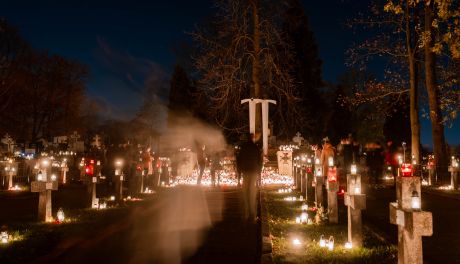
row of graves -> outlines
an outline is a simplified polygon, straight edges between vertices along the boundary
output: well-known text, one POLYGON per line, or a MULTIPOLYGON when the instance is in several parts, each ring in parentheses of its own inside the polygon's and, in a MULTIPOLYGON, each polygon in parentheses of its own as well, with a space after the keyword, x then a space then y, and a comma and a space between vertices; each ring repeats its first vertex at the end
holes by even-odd
MULTIPOLYGON (((329 158, 326 164, 321 164, 319 157, 314 155, 314 150, 294 144, 281 146, 277 152, 279 172, 292 177, 293 181, 292 186, 277 190, 280 194, 296 190, 301 193, 299 197, 291 196, 284 199, 289 202, 296 201, 304 201, 301 209, 302 213, 295 219, 298 224, 309 224, 316 219, 309 219, 307 212, 308 208, 307 202, 314 202, 319 212, 324 212, 326 218, 330 224, 338 224, 338 204, 337 195, 344 195, 344 204, 347 208, 348 236, 348 241, 343 248, 363 247, 363 232, 361 216, 361 211, 366 209, 366 187, 361 172, 364 168, 359 164, 353 163, 348 169, 344 179, 340 179, 335 165, 334 158, 329 158), (323 190, 324 186, 327 193, 327 208, 322 208, 326 204, 323 200, 323 190), (345 184, 346 191, 338 187, 341 183, 345 184)), ((390 223, 398 226, 398 263, 423 263, 422 236, 431 236, 433 232, 432 212, 423 211, 421 207, 421 177, 413 174, 411 163, 407 163, 403 160, 397 169, 396 182, 396 201, 389 205, 390 223)), ((458 162, 457 158, 452 158, 450 169, 452 176, 452 185, 456 184, 458 172, 458 162)), ((334 242, 322 237, 319 242, 321 247, 333 248, 334 242)), ((295 239, 294 244, 300 242, 295 239)))

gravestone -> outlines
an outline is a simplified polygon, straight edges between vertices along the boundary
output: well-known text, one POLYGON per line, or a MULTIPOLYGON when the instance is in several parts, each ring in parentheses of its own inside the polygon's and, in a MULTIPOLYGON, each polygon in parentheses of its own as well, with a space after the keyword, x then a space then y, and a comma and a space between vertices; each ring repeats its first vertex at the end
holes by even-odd
POLYGON ((51 170, 51 164, 50 160, 46 157, 40 159, 36 167, 38 171, 36 180, 31 182, 31 192, 39 192, 38 216, 38 220, 40 221, 53 222, 52 211, 52 191, 58 189, 58 184, 57 179, 52 179, 51 170))
POLYGON ((397 202, 390 203, 390 223, 394 224, 398 226, 398 264, 419 264, 423 263, 422 236, 431 236, 433 232, 432 213, 421 210, 421 185, 419 177, 409 176, 411 177, 397 177, 396 182, 396 186, 397 202))

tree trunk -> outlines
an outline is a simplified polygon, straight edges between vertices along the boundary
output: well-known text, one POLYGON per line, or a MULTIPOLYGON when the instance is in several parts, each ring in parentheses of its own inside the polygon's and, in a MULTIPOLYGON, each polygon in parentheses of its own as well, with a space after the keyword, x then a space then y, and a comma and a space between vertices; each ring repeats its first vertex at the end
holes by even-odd
POLYGON ((435 55, 432 50, 434 45, 432 25, 433 19, 433 0, 431 3, 425 6, 425 32, 429 36, 424 48, 425 54, 425 74, 426 86, 428 94, 430 113, 430 117, 432 126, 433 148, 435 157, 435 161, 438 177, 443 182, 447 182, 448 179, 447 174, 447 156, 444 132, 444 127, 442 121, 442 115, 439 103, 439 95, 436 82, 435 67, 436 66, 435 55))
MULTIPOLYGON (((253 13, 253 53, 252 76, 252 86, 251 97, 256 98, 262 99, 263 92, 260 83, 260 29, 258 9, 258 0, 251 0, 252 9, 253 13)), ((255 132, 257 135, 261 135, 262 129, 262 119, 261 104, 257 104, 256 109, 255 132)))
POLYGON ((417 42, 413 40, 415 32, 411 23, 409 11, 409 5, 406 1, 406 15, 405 13, 406 21, 406 43, 408 55, 409 73, 410 95, 410 112, 411 134, 411 153, 414 160, 415 158, 416 165, 419 166, 420 164, 420 127, 418 111, 418 84, 419 78, 417 64, 418 64, 415 57, 415 53, 416 51, 414 47, 417 42))

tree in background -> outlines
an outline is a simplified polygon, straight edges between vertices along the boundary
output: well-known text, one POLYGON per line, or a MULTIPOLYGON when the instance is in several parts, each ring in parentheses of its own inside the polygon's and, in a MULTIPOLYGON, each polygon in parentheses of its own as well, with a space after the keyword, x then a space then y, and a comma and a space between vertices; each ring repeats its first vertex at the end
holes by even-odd
POLYGON ((169 103, 168 108, 168 127, 177 123, 179 117, 190 116, 194 115, 194 108, 197 104, 194 103, 195 89, 191 85, 188 77, 186 72, 180 65, 176 65, 173 72, 170 83, 169 103))
POLYGON ((295 124, 298 126, 290 128, 292 132, 300 130, 305 138, 309 138, 313 142, 318 142, 324 134, 324 126, 326 103, 320 90, 325 86, 322 79, 321 61, 319 58, 318 48, 313 33, 310 29, 308 19, 299 0, 286 1, 287 8, 282 18, 283 22, 282 27, 283 31, 292 47, 293 56, 292 61, 291 75, 294 80, 295 95, 299 98, 299 114, 300 118, 295 124))
POLYGON ((1 113, 1 125, 4 130, 10 133, 18 139, 33 142, 42 137, 49 138, 53 136, 70 134, 74 130, 81 124, 80 116, 80 107, 84 98, 85 82, 87 73, 86 68, 77 62, 68 60, 56 55, 51 56, 46 53, 31 52, 25 56, 21 61, 16 61, 19 65, 11 75, 12 84, 11 85, 12 89, 8 92, 10 102, 1 113))
POLYGON ((143 102, 135 118, 131 121, 131 125, 137 129, 135 129, 138 138, 138 142, 142 142, 152 147, 155 142, 158 143, 158 136, 162 133, 166 126, 167 104, 166 102, 169 95, 169 81, 165 72, 160 67, 153 67, 146 81, 143 102))
POLYGON ((440 177, 443 181, 447 181, 448 177, 447 173, 448 157, 444 132, 444 125, 449 118, 455 118, 457 110, 458 104, 448 105, 452 98, 452 93, 455 97, 460 98, 459 94, 460 89, 459 85, 456 81, 455 74, 439 74, 440 71, 446 72, 454 64, 454 72, 459 69, 456 62, 460 57, 460 31, 458 28, 460 21, 459 1, 443 0, 407 1, 397 2, 389 1, 385 4, 384 9, 389 12, 403 17, 420 18, 416 21, 415 26, 420 29, 418 46, 423 49, 423 74, 426 90, 428 95, 429 115, 432 126, 433 146, 437 168, 440 177), (408 13, 409 8, 419 11, 416 13, 408 13))
MULTIPOLYGON (((370 103, 378 102, 381 106, 398 109, 397 104, 408 92, 410 101, 411 153, 420 165, 420 134, 419 111, 419 61, 420 51, 418 47, 420 35, 418 28, 420 10, 406 1, 396 9, 391 6, 386 6, 387 1, 374 1, 371 6, 369 14, 353 20, 351 24, 355 29, 359 28, 366 37, 362 42, 350 50, 351 64, 365 69, 372 60, 378 58, 383 61, 387 66, 383 74, 383 80, 369 82, 365 89, 354 95, 356 102, 361 103, 365 102, 370 103), (382 105, 381 102, 390 103, 390 105, 382 105), (395 98, 399 100, 390 100, 395 98)), ((391 110, 384 111, 390 114, 389 119, 394 115, 391 110)))
MULTIPOLYGON (((195 65, 199 73, 198 90, 207 100, 210 105, 210 115, 214 117, 217 124, 225 129, 234 133, 247 131, 247 110, 241 106, 240 100, 247 98, 267 98, 277 100, 277 106, 273 108, 271 119, 279 130, 277 135, 288 135, 293 132, 289 130, 299 120, 298 99, 294 90, 294 81, 291 75, 291 68, 292 54, 290 46, 286 43, 282 33, 277 23, 280 19, 278 14, 281 9, 275 8, 266 1, 250 0, 217 1, 217 12, 214 19, 207 25, 192 33, 198 51, 196 56, 195 65)), ((261 125, 260 120, 256 119, 256 131, 260 131, 261 125)), ((258 117, 260 117, 260 107, 258 109, 258 117)))
POLYGON ((30 47, 28 45, 19 34, 17 29, 11 25, 4 19, 0 19, 0 110, 2 111, 11 104, 12 94, 11 90, 16 80, 13 78, 17 77, 16 72, 19 66, 19 61, 21 61, 23 56, 30 51, 30 47))
POLYGON ((388 100, 397 102, 392 107, 387 110, 385 121, 383 128, 383 133, 385 137, 386 141, 393 141, 396 145, 400 146, 402 142, 410 142, 411 138, 411 131, 409 102, 409 98, 405 94, 398 98, 397 96, 389 97, 388 100))

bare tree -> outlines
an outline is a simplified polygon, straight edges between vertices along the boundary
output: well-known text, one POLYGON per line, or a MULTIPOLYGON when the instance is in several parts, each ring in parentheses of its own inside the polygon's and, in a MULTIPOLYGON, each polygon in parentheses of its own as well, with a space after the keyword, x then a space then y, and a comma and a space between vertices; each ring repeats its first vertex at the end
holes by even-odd
MULTIPOLYGON (((276 22, 277 16, 264 0, 263 4, 257 0, 227 0, 216 3, 217 13, 214 20, 208 26, 197 29, 192 35, 197 43, 199 52, 195 57, 195 65, 198 71, 200 80, 198 90, 208 98, 211 110, 217 123, 222 127, 234 131, 241 131, 247 124, 247 113, 241 105, 240 100, 246 98, 268 98, 278 100, 274 118, 281 129, 289 128, 289 123, 296 120, 298 99, 295 95, 293 80, 289 73, 289 62, 292 56, 289 45, 285 42, 276 22)), ((256 122, 256 131, 260 131, 261 127, 260 120, 256 122)), ((281 130, 280 134, 289 134, 286 130, 281 130)))
POLYGON ((417 163, 420 164, 420 133, 419 110, 419 81, 420 77, 418 72, 419 64, 418 56, 419 52, 418 46, 419 42, 418 17, 419 10, 409 1, 402 1, 396 6, 391 2, 383 1, 376 1, 371 8, 371 14, 367 17, 355 19, 352 23, 353 26, 358 26, 373 30, 374 36, 350 50, 351 65, 355 65, 359 63, 367 63, 371 58, 384 56, 388 59, 387 62, 388 67, 385 71, 385 80, 381 82, 376 81, 368 82, 364 91, 355 94, 354 102, 359 103, 380 101, 389 104, 388 98, 395 99, 401 98, 402 94, 409 93, 410 103, 411 143, 411 152, 417 163))

